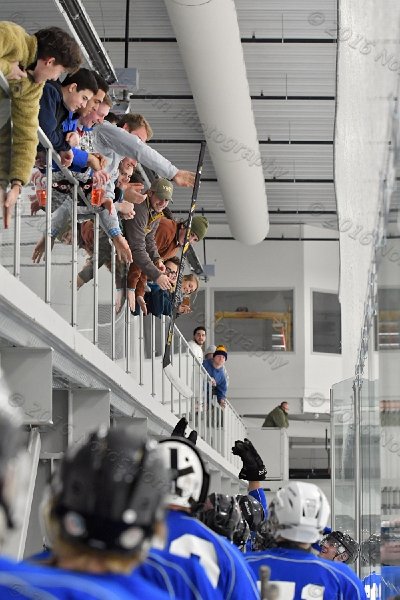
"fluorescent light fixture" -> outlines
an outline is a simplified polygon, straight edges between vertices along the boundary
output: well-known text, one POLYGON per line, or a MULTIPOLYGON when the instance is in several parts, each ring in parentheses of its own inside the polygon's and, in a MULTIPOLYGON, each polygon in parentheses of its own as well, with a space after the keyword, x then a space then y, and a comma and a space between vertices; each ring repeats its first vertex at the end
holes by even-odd
POLYGON ((81 47, 82 52, 87 62, 92 69, 97 71, 109 84, 114 83, 117 79, 114 68, 99 38, 91 20, 85 10, 80 0, 55 0, 56 5, 64 17, 68 25, 71 32, 81 47))

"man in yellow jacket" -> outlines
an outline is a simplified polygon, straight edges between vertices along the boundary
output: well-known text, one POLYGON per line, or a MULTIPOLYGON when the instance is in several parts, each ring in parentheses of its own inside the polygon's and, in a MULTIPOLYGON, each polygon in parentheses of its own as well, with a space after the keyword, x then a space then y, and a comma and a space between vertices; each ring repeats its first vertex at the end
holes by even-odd
POLYGON ((0 87, 0 196, 4 205, 4 227, 7 228, 11 209, 17 200, 22 188, 29 180, 36 156, 39 103, 45 81, 49 79, 55 80, 65 71, 76 71, 82 62, 82 56, 77 42, 66 32, 56 27, 47 28, 30 35, 20 26, 12 22, 0 21, 0 70, 8 81, 10 89, 9 99, 0 87), (10 119, 10 104, 11 110, 12 134, 10 119))

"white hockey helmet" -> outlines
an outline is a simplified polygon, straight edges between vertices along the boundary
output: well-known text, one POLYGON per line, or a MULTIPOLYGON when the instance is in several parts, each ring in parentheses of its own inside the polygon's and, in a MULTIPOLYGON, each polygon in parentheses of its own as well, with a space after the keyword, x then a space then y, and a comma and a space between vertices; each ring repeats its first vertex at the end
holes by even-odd
POLYGON ((269 508, 269 521, 275 537, 281 537, 291 541, 303 543, 315 543, 321 536, 321 532, 327 524, 330 513, 329 503, 325 495, 317 485, 310 483, 291 481, 278 491, 269 508))
POLYGON ((184 508, 188 508, 195 510, 198 505, 204 503, 207 496, 209 485, 209 476, 206 470, 199 451, 188 439, 181 437, 172 437, 164 439, 159 442, 164 449, 163 456, 166 468, 169 472, 171 479, 171 492, 167 496, 167 504, 172 504, 184 508))

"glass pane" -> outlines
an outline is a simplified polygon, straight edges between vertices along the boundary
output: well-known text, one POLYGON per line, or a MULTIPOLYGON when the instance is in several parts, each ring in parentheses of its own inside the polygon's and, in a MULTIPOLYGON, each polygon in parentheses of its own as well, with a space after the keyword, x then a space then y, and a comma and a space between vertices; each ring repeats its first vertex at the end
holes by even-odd
MULTIPOLYGON (((361 441, 360 449, 361 455, 361 542, 361 578, 369 577, 380 563, 380 544, 381 514, 380 467, 380 423, 379 400, 377 396, 378 390, 377 382, 369 381, 363 381, 360 395, 361 441)), ((366 583, 373 587, 374 578, 366 583)))
POLYGON ((334 385, 332 389, 333 395, 333 408, 332 419, 335 453, 334 461, 335 469, 335 487, 334 491, 335 521, 332 525, 333 529, 343 531, 355 538, 355 492, 354 451, 355 443, 354 420, 354 403, 353 380, 349 379, 334 385))
MULTIPOLYGON (((379 250, 380 258, 378 273, 378 315, 376 338, 379 355, 379 389, 381 436, 380 450, 381 478, 381 555, 382 565, 400 565, 400 429, 400 371, 399 367, 400 329, 400 271, 398 261, 400 246, 398 235, 398 220, 399 208, 392 204, 398 200, 398 195, 393 195, 385 246, 379 250)), ((396 593, 400 595, 400 578, 396 583, 396 593)), ((382 574, 386 577, 383 566, 382 574)))
POLYGON ((341 354, 341 315, 339 299, 337 294, 318 292, 313 292, 313 352, 334 353, 341 354))
POLYGON ((216 343, 226 345, 230 351, 293 351, 293 290, 245 291, 225 290, 214 292, 215 311, 214 338, 216 343))

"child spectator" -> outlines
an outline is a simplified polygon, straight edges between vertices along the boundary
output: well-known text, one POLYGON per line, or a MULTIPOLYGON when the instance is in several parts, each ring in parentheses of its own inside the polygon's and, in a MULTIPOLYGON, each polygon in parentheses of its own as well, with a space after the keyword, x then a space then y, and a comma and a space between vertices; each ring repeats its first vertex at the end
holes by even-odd
MULTIPOLYGON (((36 156, 39 103, 46 79, 55 80, 65 71, 73 71, 79 68, 82 58, 78 44, 68 33, 56 27, 47 28, 30 35, 21 27, 14 23, 4 21, 0 23, 0 69, 9 82, 10 88, 12 128, 12 145, 11 141, 11 127, 7 103, 1 102, 0 117, 0 196, 4 205, 4 227, 8 228, 10 211, 19 196, 21 189, 29 180, 36 156), (6 196, 6 190, 10 182, 11 187, 6 196), (2 114, 1 109, 7 112, 2 114)), ((5 97, 0 91, 0 99, 5 97)))

